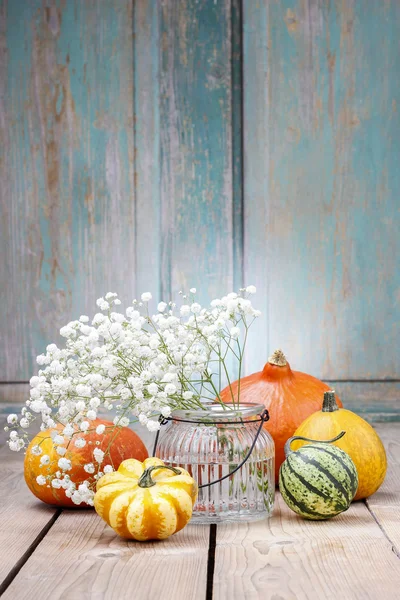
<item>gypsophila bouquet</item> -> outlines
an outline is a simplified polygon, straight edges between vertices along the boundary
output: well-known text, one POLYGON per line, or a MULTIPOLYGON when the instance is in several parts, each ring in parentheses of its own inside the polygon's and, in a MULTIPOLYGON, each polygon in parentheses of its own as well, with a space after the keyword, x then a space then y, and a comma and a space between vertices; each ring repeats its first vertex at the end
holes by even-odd
POLYGON ((55 451, 57 465, 52 465, 50 456, 42 451, 41 444, 36 445, 30 450, 39 457, 43 472, 36 480, 38 484, 64 489, 66 495, 76 503, 92 504, 96 480, 114 468, 109 455, 109 448, 104 451, 98 448, 99 442, 94 445, 91 460, 84 468, 89 477, 83 481, 75 481, 69 473, 73 467, 70 452, 73 445, 79 448, 85 446, 88 434, 104 435, 105 425, 90 425, 105 411, 113 411, 115 428, 125 427, 137 421, 151 432, 160 429, 159 416, 169 417, 174 409, 206 408, 207 403, 219 401, 222 383, 230 380, 228 367, 232 357, 236 361, 240 378, 248 329, 260 312, 254 309, 249 297, 257 291, 253 285, 221 298, 213 300, 209 308, 203 308, 195 299, 196 290, 192 288, 187 296, 180 292, 180 304, 160 302, 154 315, 149 312, 150 293, 145 293, 122 313, 117 311, 120 301, 115 293, 110 293, 96 301, 100 310, 89 323, 89 317, 84 315, 60 329, 60 333, 66 340, 66 348, 60 349, 54 343, 47 346, 46 353, 36 357, 41 370, 30 381, 30 397, 20 415, 12 414, 8 415, 9 445, 11 450, 18 451, 25 448, 29 442, 27 430, 35 419, 41 419, 40 431, 49 431, 55 451))

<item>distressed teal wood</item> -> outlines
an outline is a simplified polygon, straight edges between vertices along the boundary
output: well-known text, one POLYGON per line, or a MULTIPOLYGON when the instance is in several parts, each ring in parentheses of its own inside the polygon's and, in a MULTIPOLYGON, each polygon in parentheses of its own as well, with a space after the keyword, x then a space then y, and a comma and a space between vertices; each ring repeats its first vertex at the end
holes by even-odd
POLYGON ((162 243, 162 260, 161 277, 163 294, 167 297, 181 290, 187 291, 192 285, 200 290, 199 299, 203 301, 233 289, 234 279, 233 221, 235 212, 232 196, 232 85, 231 1, 227 0, 216 2, 189 0, 178 2, 167 0, 162 3, 161 18, 160 74, 161 165, 162 243))
POLYGON ((400 9, 399 2, 355 2, 348 0, 337 2, 255 2, 244 0, 244 50, 245 72, 244 102, 245 170, 245 266, 247 279, 252 278, 265 297, 267 324, 256 337, 252 366, 260 368, 269 351, 279 346, 285 351, 292 366, 324 378, 359 379, 398 377, 400 349, 398 299, 400 283, 398 269, 400 217, 398 195, 400 184, 398 164, 400 133, 398 67, 399 52, 397 27, 400 9))
POLYGON ((134 7, 134 95, 135 133, 135 176, 136 232, 136 293, 151 291, 156 300, 161 300, 162 291, 161 286, 161 193, 160 189, 161 177, 160 152, 161 138, 160 107, 160 62, 159 58, 160 38, 160 4, 151 0, 136 0, 134 7))
POLYGON ((134 295, 135 272, 134 152, 132 3, 128 0, 109 2, 98 0, 60 2, 12 0, 1 4, 1 122, 2 240, 2 254, 4 258, 3 297, 2 342, 7 351, 1 353, 1 380, 26 380, 34 368, 34 358, 50 341, 58 339, 58 330, 63 323, 86 312, 93 313, 96 297, 114 289, 130 301, 134 295))
POLYGON ((0 0, 0 126, 1 268, 3 320, 0 380, 27 380, 34 368, 34 357, 56 338, 59 326, 83 313, 93 314, 95 299, 109 290, 118 292, 126 303, 142 291, 152 291, 155 301, 197 286, 201 302, 251 282, 259 288, 255 302, 264 312, 251 336, 246 365, 247 374, 260 368, 275 348, 282 347, 293 367, 331 380, 399 378, 399 275, 397 271, 400 173, 397 167, 400 139, 397 24, 400 14, 399 2, 312 1, 192 0, 154 2, 150 0, 30 0, 0 0))

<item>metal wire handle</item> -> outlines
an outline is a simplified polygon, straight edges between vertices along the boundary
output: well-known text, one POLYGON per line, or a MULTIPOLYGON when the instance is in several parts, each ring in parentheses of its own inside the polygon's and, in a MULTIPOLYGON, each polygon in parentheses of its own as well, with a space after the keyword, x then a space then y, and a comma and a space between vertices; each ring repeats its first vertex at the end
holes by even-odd
MULTIPOLYGON (((165 418, 160 415, 159 421, 161 426, 172 420, 182 422, 189 423, 214 425, 221 424, 240 424, 244 425, 251 424, 255 422, 260 422, 258 429, 251 446, 246 456, 240 464, 235 467, 231 472, 216 480, 205 484, 199 485, 199 489, 213 485, 222 481, 230 477, 240 469, 247 461, 250 457, 260 434, 264 423, 266 423, 269 419, 269 414, 267 408, 260 414, 259 418, 251 421, 227 421, 229 422, 211 421, 207 422, 203 421, 197 421, 172 418, 165 418)), ((153 449, 153 456, 155 456, 158 443, 160 430, 158 429, 153 449)))

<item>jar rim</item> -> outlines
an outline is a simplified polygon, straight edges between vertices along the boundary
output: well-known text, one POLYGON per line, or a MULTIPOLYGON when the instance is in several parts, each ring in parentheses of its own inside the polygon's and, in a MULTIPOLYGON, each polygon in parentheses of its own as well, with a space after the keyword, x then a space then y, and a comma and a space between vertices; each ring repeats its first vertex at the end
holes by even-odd
POLYGON ((207 419, 211 421, 218 420, 243 419, 241 418, 256 416, 260 416, 265 409, 264 405, 246 402, 242 402, 238 404, 234 403, 215 403, 211 404, 204 409, 177 409, 171 412, 171 420, 197 420, 202 421, 207 419))

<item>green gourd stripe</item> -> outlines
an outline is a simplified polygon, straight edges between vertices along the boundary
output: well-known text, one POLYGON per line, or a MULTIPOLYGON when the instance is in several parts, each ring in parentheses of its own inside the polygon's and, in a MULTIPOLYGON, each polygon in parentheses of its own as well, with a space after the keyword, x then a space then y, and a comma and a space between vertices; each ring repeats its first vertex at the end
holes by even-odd
POLYGON ((282 471, 281 472, 281 476, 280 480, 285 494, 292 504, 302 511, 302 513, 315 517, 319 517, 322 519, 326 519, 329 515, 318 513, 309 508, 304 502, 297 500, 287 488, 282 471))
POLYGON ((304 462, 304 463, 313 465, 315 467, 327 477, 343 496, 343 497, 349 501, 351 501, 352 497, 350 497, 349 493, 339 481, 325 468, 316 460, 308 457, 308 456, 301 452, 297 452, 296 456, 304 462))
POLYGON ((289 469, 292 474, 300 481, 307 490, 313 493, 318 495, 326 500, 330 500, 331 496, 327 493, 325 493, 317 488, 308 481, 300 474, 295 470, 290 462, 290 454, 286 460, 286 465, 289 469))
POLYGON ((331 456, 331 457, 336 459, 342 466, 345 469, 351 480, 352 487, 354 487, 356 480, 355 476, 354 471, 350 470, 348 466, 344 460, 340 457, 333 453, 328 450, 330 449, 321 448, 314 446, 312 448, 321 452, 325 452, 331 456))

